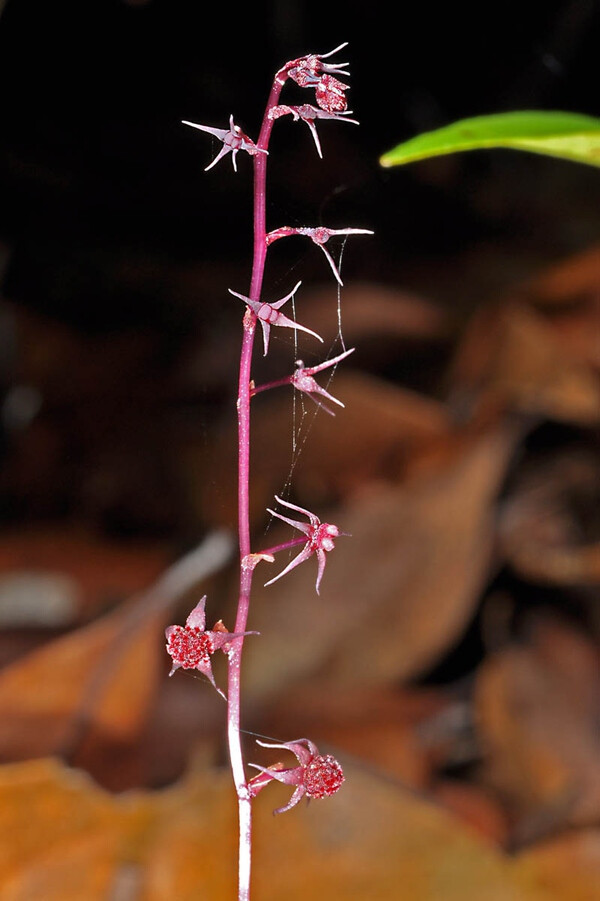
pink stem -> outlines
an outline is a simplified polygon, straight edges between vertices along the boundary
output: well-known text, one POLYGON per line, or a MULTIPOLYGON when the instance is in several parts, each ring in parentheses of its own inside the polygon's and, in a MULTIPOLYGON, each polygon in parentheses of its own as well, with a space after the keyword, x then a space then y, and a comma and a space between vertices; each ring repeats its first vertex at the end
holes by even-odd
MULTIPOLYGON (((251 310, 247 309, 243 322, 244 331, 240 357, 239 386, 237 403, 238 417, 238 516, 240 559, 240 587, 235 632, 246 632, 253 570, 243 567, 243 560, 251 553, 249 510, 251 370, 252 355, 257 319, 251 310)), ((238 901, 249 901, 251 862, 251 796, 246 780, 240 733, 240 696, 241 664, 244 639, 240 638, 234 642, 229 656, 228 677, 228 738, 231 767, 238 799, 239 821, 239 866, 238 901)), ((262 286, 267 249, 266 236, 266 188, 267 154, 259 153, 254 156, 254 238, 252 275, 249 297, 253 300, 259 300, 262 286)), ((273 122, 269 117, 269 110, 278 103, 280 93, 287 75, 282 78, 278 72, 271 89, 257 145, 261 149, 267 150, 273 122)))

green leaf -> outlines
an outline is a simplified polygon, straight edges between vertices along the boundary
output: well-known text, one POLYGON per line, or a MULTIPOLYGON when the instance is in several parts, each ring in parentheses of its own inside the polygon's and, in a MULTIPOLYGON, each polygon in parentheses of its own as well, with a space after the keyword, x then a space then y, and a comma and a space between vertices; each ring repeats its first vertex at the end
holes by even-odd
POLYGON ((421 134, 400 144, 380 157, 381 166, 389 167, 456 152, 486 148, 511 148, 563 158, 600 167, 600 119, 580 114, 556 111, 521 111, 482 116, 461 120, 439 129, 421 134))

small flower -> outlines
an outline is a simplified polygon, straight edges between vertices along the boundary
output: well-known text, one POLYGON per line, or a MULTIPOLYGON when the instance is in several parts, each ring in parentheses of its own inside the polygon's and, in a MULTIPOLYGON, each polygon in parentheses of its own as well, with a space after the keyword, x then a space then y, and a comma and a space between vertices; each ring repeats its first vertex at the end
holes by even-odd
POLYGON ((167 628, 165 634, 167 641, 166 648, 173 661, 173 665, 169 675, 172 676, 179 668, 188 669, 195 669, 205 675, 221 696, 226 697, 216 685, 212 670, 211 655, 220 648, 225 654, 231 650, 231 640, 252 634, 260 634, 256 632, 230 633, 221 621, 217 622, 212 630, 205 630, 205 613, 206 595, 204 595, 187 618, 185 626, 172 625, 167 628))
POLYGON ((287 749, 296 756, 299 765, 293 768, 285 769, 281 763, 265 768, 255 764, 249 764, 254 768, 260 771, 260 775, 249 781, 248 787, 252 797, 256 796, 260 790, 273 780, 296 787, 287 805, 274 810, 275 814, 283 813, 296 805, 305 794, 308 799, 321 799, 335 794, 340 788, 345 780, 341 764, 331 755, 321 755, 313 742, 305 738, 280 744, 257 741, 261 747, 287 749))
POLYGON ((348 45, 346 41, 326 54, 310 54, 288 62, 278 74, 284 74, 291 78, 302 87, 312 87, 316 85, 324 74, 334 73, 349 76, 347 69, 349 63, 329 63, 323 62, 348 45))
POLYGON ((298 282, 289 294, 272 304, 253 300, 228 288, 229 293, 245 302, 249 308, 257 317, 261 324, 263 332, 264 354, 266 356, 268 349, 271 325, 286 327, 305 332, 312 335, 322 342, 324 341, 317 333, 303 326, 279 312, 280 307, 295 294, 302 282, 298 282))
POLYGON ((301 87, 315 87, 316 101, 321 109, 330 114, 343 113, 347 107, 347 101, 345 93, 349 86, 334 76, 337 75, 349 76, 347 69, 349 63, 341 63, 335 64, 324 61, 347 45, 345 43, 326 54, 311 54, 288 62, 280 71, 277 76, 281 84, 288 77, 295 81, 301 87))
POLYGON ((347 118, 353 111, 346 110, 335 112, 316 107, 310 104, 305 104, 298 106, 291 106, 281 105, 273 107, 269 110, 269 118, 276 119, 287 114, 292 114, 294 121, 303 120, 310 129, 319 157, 323 158, 321 147, 316 128, 315 119, 332 119, 353 124, 359 124, 358 120, 347 118))
POLYGON ((268 508, 269 513, 304 533, 307 537, 307 542, 302 550, 277 576, 265 583, 266 586, 270 585, 315 554, 318 561, 318 569, 316 583, 316 593, 320 593, 320 586, 326 563, 326 554, 334 549, 334 540, 343 534, 336 525, 328 523, 322 523, 316 515, 309 511, 285 501, 275 495, 277 502, 291 509, 304 514, 309 518, 309 523, 296 521, 282 515, 268 508))
POLYGON ((323 74, 315 88, 315 96, 319 107, 329 113, 340 113, 345 111, 347 107, 347 100, 345 93, 349 86, 328 74, 323 74))
POLYGON ((208 171, 225 155, 229 152, 232 152, 232 162, 234 170, 237 172, 236 156, 239 150, 244 150, 251 155, 255 155, 259 153, 268 154, 268 151, 258 148, 250 138, 242 132, 241 128, 234 124, 233 117, 231 114, 229 129, 219 129, 183 120, 183 124, 190 126, 213 135, 223 142, 223 146, 213 161, 206 167, 204 171, 208 171))
POLYGON ((319 395, 324 397, 343 408, 345 406, 342 401, 334 397, 319 385, 314 378, 314 374, 335 365, 348 356, 353 352, 355 348, 351 348, 334 358, 328 360, 316 366, 310 367, 305 367, 302 359, 296 362, 296 369, 291 378, 291 384, 298 390, 306 394, 320 407, 332 416, 336 414, 331 410, 314 395, 319 395))
POLYGON ((308 236, 318 246, 319 246, 325 255, 336 279, 341 286, 343 285, 339 272, 331 255, 324 245, 331 236, 341 235, 364 234, 371 235, 375 233, 371 230, 351 228, 339 229, 333 229, 322 227, 307 228, 305 227, 282 227, 269 233, 266 237, 267 246, 280 238, 295 235, 308 236))

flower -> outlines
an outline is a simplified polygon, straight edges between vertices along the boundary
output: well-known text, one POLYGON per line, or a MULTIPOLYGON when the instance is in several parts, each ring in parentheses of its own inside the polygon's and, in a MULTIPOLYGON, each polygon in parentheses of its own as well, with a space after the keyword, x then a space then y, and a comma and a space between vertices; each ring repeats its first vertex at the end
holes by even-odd
POLYGON ((285 302, 293 296, 302 282, 298 282, 289 294, 272 304, 253 300, 230 289, 229 293, 244 301, 252 312, 256 315, 261 324, 263 332, 264 354, 266 356, 268 349, 271 325, 286 327, 305 332, 312 335, 322 342, 322 338, 315 332, 290 319, 278 311, 285 302))
POLYGON ((351 228, 339 229, 332 229, 319 226, 311 228, 303 227, 282 227, 267 234, 266 239, 267 246, 280 238, 295 235, 308 236, 315 244, 321 248, 327 259, 335 277, 339 284, 343 287, 343 283, 338 270, 331 255, 324 246, 331 236, 340 235, 363 234, 374 234, 373 230, 351 228))
POLYGON ((260 634, 256 632, 229 633, 222 621, 218 621, 212 630, 205 630, 205 614, 206 594, 201 599, 188 616, 185 626, 171 625, 166 629, 165 634, 167 640, 166 649, 173 661, 172 669, 168 675, 172 676, 179 668, 188 669, 195 669, 205 675, 221 696, 226 697, 216 685, 212 671, 211 656, 219 648, 225 653, 230 653, 232 640, 251 634, 260 634))
POLYGON ((271 108, 268 115, 272 119, 277 119, 284 115, 292 114, 294 121, 303 120, 310 129, 319 157, 323 157, 322 151, 315 124, 315 119, 332 119, 353 124, 359 124, 358 120, 347 118, 353 112, 349 110, 337 111, 329 111, 314 106, 310 104, 304 104, 299 106, 278 105, 271 108))
POLYGON ((213 161, 206 167, 204 171, 208 171, 225 155, 229 152, 232 152, 232 162, 234 170, 237 172, 236 156, 239 150, 244 150, 251 155, 255 155, 259 153, 268 154, 268 151, 257 147, 251 139, 243 133, 240 127, 234 124, 233 115, 230 115, 230 125, 229 129, 219 129, 183 120, 183 124, 193 127, 213 135, 223 142, 223 146, 213 161))
POLYGON ((329 113, 340 113, 345 111, 347 107, 347 100, 345 93, 349 86, 328 74, 323 74, 315 88, 315 92, 316 100, 320 108, 329 113))
POLYGON ((261 747, 287 749, 296 756, 299 766, 286 769, 279 763, 267 768, 254 764, 249 765, 260 771, 260 775, 249 781, 248 788, 252 797, 256 796, 269 782, 274 780, 296 787, 287 805, 274 810, 274 814, 283 813, 296 805, 305 794, 308 799, 321 799, 335 794, 345 781, 342 767, 333 755, 321 755, 313 742, 305 738, 281 744, 256 741, 261 747))
POLYGON ((340 75, 349 76, 347 69, 349 63, 342 63, 334 64, 323 61, 328 58, 347 45, 345 43, 326 54, 310 54, 287 63, 282 71, 283 75, 293 79, 300 87, 314 87, 317 105, 328 113, 340 113, 346 110, 347 104, 345 93, 349 86, 333 75, 340 75))
POLYGON ((291 384, 298 390, 306 394, 320 407, 331 415, 335 415, 334 411, 331 410, 316 397, 314 395, 319 395, 324 397, 341 407, 345 406, 342 401, 335 398, 319 385, 314 378, 314 374, 335 365, 353 352, 355 348, 351 348, 334 358, 328 360, 316 366, 310 367, 305 367, 302 360, 296 361, 296 369, 291 378, 291 384))
POLYGON ((349 76, 347 69, 349 63, 329 63, 323 62, 348 45, 346 41, 326 54, 310 54, 288 62, 279 73, 291 78, 302 87, 311 87, 317 85, 324 75, 334 73, 349 76))
POLYGON ((309 518, 309 523, 292 520, 268 508, 269 513, 304 533, 307 537, 307 542, 302 550, 277 576, 265 583, 266 586, 272 584, 314 554, 318 557, 318 569, 316 583, 316 593, 320 593, 320 586, 326 563, 326 553, 334 549, 334 540, 343 534, 336 525, 328 523, 322 523, 316 515, 300 507, 285 501, 275 495, 277 502, 291 509, 304 514, 309 518))

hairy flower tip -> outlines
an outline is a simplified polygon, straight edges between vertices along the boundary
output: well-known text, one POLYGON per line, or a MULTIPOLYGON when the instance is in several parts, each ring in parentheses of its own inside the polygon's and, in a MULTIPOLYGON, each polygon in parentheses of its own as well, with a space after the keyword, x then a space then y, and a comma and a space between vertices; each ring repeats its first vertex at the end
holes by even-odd
POLYGON ((305 738, 290 742, 279 743, 256 742, 263 747, 288 750, 296 756, 299 765, 287 769, 279 762, 267 768, 254 764, 249 764, 260 772, 247 785, 252 797, 256 796, 271 780, 296 787, 288 804, 275 810, 275 815, 284 812, 295 806, 305 794, 308 799, 321 799, 335 794, 345 781, 343 770, 339 762, 331 755, 321 755, 313 742, 305 738))
POLYGON ((231 115, 229 120, 230 124, 229 129, 220 129, 199 124, 183 120, 183 124, 200 130, 209 133, 223 142, 223 146, 215 158, 205 169, 206 172, 213 167, 224 156, 231 151, 232 154, 232 164, 234 169, 237 173, 237 166, 236 157, 239 150, 243 150, 254 156, 259 153, 268 154, 268 150, 258 148, 250 138, 244 134, 240 127, 234 124, 233 116, 231 115))
POLYGON ((304 769, 304 786, 307 797, 320 799, 335 794, 341 787, 345 780, 341 764, 331 755, 316 755, 304 769))

